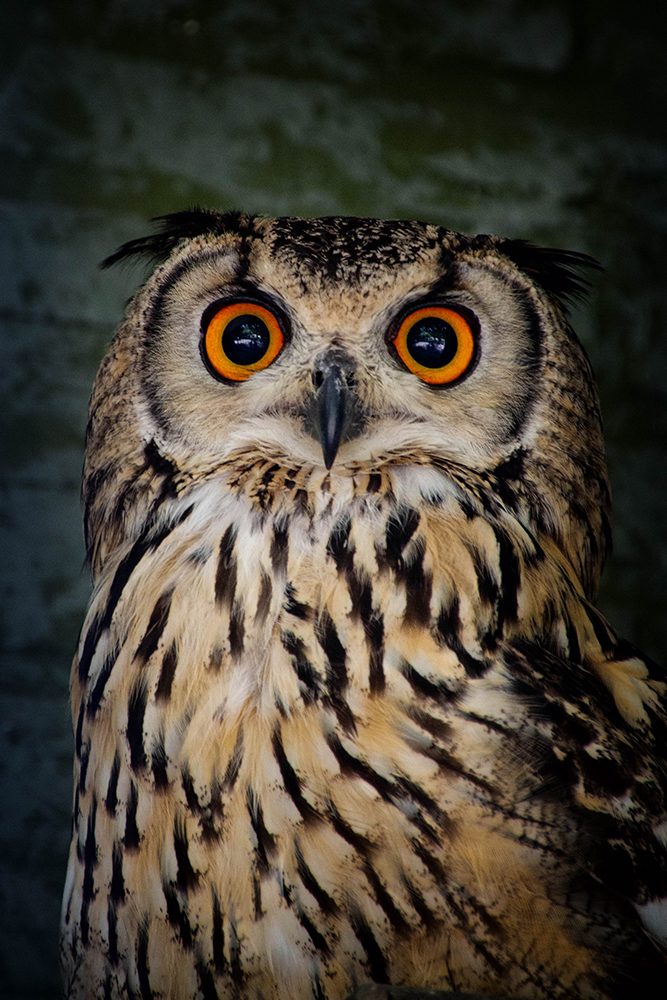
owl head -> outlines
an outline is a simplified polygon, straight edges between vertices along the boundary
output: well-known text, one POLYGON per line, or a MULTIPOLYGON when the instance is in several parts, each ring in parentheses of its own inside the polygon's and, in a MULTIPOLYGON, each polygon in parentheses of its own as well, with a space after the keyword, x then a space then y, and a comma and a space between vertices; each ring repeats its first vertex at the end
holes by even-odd
POLYGON ((132 539, 192 483, 232 473, 255 462, 312 473, 313 488, 335 491, 340 478, 428 467, 466 491, 477 506, 490 496, 537 536, 550 539, 571 563, 589 596, 595 591, 609 538, 609 500, 598 403, 590 365, 566 318, 565 301, 585 286, 577 271, 596 263, 586 255, 538 248, 526 242, 485 235, 470 237, 427 223, 350 218, 270 218, 196 210, 165 216, 157 234, 125 244, 104 263, 111 264, 139 253, 150 256, 158 265, 131 302, 98 374, 91 404, 84 481, 86 540, 95 574, 118 544, 132 539))

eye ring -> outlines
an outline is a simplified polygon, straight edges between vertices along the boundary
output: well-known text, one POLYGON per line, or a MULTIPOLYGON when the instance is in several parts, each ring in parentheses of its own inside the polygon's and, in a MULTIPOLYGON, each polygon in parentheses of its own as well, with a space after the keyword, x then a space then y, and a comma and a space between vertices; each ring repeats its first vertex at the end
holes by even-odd
POLYGON ((393 340, 394 347, 399 358, 409 371, 429 385, 445 385, 460 379, 470 367, 475 355, 476 342, 471 322, 460 312, 449 307, 434 305, 416 309, 403 319, 393 340))
POLYGON ((226 380, 236 382, 247 381, 255 372, 265 369, 274 361, 284 345, 285 340, 278 318, 267 308, 253 301, 241 300, 224 304, 212 310, 207 310, 202 320, 203 334, 201 345, 203 359, 211 372, 226 380))

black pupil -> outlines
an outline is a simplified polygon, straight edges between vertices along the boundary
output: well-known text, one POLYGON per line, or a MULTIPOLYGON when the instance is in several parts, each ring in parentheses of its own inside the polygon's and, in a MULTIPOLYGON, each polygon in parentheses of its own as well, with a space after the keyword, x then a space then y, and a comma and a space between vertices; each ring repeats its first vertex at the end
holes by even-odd
POLYGON ((247 366, 257 362, 266 354, 270 343, 270 333, 265 323, 258 317, 251 314, 243 314, 232 319, 225 329, 222 339, 222 345, 226 355, 231 362, 240 366, 247 366))
POLYGON ((458 347, 457 335, 451 325, 437 317, 425 317, 414 324, 407 335, 406 340, 406 346, 412 358, 419 364, 428 368, 437 368, 444 367, 455 357, 458 347))

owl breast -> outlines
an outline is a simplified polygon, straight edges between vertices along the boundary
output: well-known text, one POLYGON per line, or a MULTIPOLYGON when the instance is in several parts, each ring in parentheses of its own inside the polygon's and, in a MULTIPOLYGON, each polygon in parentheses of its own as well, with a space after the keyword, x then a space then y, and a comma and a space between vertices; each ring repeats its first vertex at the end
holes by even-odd
MULTIPOLYGON (((78 747, 82 759, 80 840, 73 856, 69 909, 81 904, 82 941, 102 946, 88 951, 98 982, 135 975, 165 995, 192 996, 215 975, 252 995, 310 998, 317 983, 327 996, 344 997, 357 981, 463 983, 470 990, 494 991, 512 974, 518 989, 525 965, 552 995, 592 996, 600 969, 587 937, 599 932, 596 915, 571 907, 568 882, 583 846, 572 816, 539 793, 550 749, 517 690, 517 670, 496 657, 499 644, 520 633, 516 622, 545 614, 523 591, 540 558, 533 541, 499 510, 495 523, 475 512, 473 494, 427 468, 335 478, 329 474, 295 482, 266 464, 246 471, 235 484, 207 482, 179 500, 169 519, 118 557, 91 606, 76 673, 79 683, 78 747), (157 598, 151 606, 143 598, 148 579, 157 598), (174 950, 179 961, 164 963, 165 950, 174 950)), ((77 974, 86 982, 92 973, 85 963, 77 974)))

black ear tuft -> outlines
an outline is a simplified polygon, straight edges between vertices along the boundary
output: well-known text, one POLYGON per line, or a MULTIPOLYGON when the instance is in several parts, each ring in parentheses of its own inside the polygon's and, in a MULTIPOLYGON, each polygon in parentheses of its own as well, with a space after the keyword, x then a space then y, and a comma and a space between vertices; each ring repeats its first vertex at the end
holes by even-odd
POLYGON ((209 234, 220 234, 233 230, 241 230, 244 217, 240 211, 232 211, 221 213, 196 206, 190 209, 155 218, 150 221, 158 224, 158 232, 148 236, 128 241, 102 262, 101 267, 107 268, 122 260, 135 256, 146 257, 152 265, 164 262, 179 241, 209 234))
POLYGON ((533 279, 565 307, 569 300, 581 298, 586 295, 590 283, 581 273, 582 269, 604 270, 599 262, 589 254, 537 246, 529 241, 505 239, 496 244, 497 250, 511 259, 520 270, 533 279))

